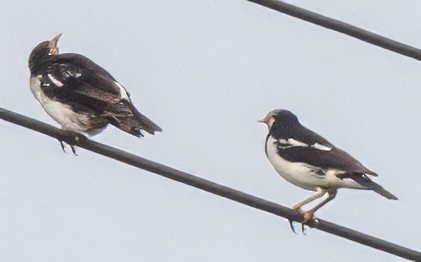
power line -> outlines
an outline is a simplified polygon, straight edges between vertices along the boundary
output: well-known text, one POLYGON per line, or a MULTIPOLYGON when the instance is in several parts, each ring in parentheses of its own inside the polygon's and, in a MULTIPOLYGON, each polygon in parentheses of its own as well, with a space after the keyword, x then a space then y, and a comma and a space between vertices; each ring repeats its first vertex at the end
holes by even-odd
MULTIPOLYGON (((82 135, 71 132, 67 132, 31 118, 0 108, 0 118, 15 124, 28 128, 55 138, 117 160, 122 162, 151 172, 165 177, 203 190, 222 197, 289 219, 299 222, 303 219, 297 212, 280 205, 242 192, 187 173, 137 156, 129 153, 88 139, 82 135)), ((421 60, 421 50, 354 26, 289 4, 274 0, 247 0, 249 1, 326 28, 342 33, 388 50, 419 60, 421 60)), ((313 221, 309 226, 313 227, 331 234, 333 234, 407 259, 421 261, 421 252, 416 251, 366 234, 334 224, 324 220, 318 219, 317 222, 313 221)))
MULTIPOLYGON (((167 166, 140 157, 116 148, 111 147, 88 139, 83 135, 72 132, 65 131, 31 118, 0 108, 0 119, 31 129, 57 139, 111 158, 130 165, 194 187, 208 192, 267 212, 282 217, 299 222, 303 220, 299 213, 281 205, 245 193, 213 182, 167 166)), ((372 236, 319 219, 312 221, 309 226, 371 247, 377 249, 408 259, 414 260, 421 259, 421 252, 416 251, 372 236)))
POLYGON ((247 0, 249 1, 266 7, 311 23, 336 31, 361 40, 380 47, 421 61, 421 49, 416 48, 396 41, 371 32, 346 23, 310 11, 296 6, 275 0, 247 0))

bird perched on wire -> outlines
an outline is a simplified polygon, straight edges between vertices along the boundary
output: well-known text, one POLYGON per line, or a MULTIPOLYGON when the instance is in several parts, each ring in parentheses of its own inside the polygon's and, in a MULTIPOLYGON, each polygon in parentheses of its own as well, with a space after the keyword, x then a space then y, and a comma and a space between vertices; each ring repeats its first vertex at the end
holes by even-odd
MULTIPOLYGON (((333 199, 334 199, 339 188, 346 188, 371 190, 389 199, 397 200, 396 196, 386 190, 381 186, 371 180, 368 176, 377 176, 377 174, 364 166, 350 155, 344 151, 336 147, 321 136, 301 125, 297 118, 294 114, 286 110, 278 109, 270 112, 263 118, 259 122, 265 123, 269 130, 266 140, 265 147, 266 155, 277 172, 290 183, 307 190, 316 191, 317 193, 302 201, 293 206, 293 209, 300 212, 303 216, 302 229, 304 229, 304 224, 310 221, 313 217, 314 212, 333 199), (302 206, 324 196, 327 193, 327 198, 322 201, 311 209, 305 212, 301 210, 302 206)), ((290 219, 290 225, 293 230, 292 222, 290 219)))
MULTIPOLYGON (((132 135, 139 137, 143 136, 142 130, 152 134, 163 130, 135 108, 126 89, 111 76, 108 72, 86 57, 78 54, 70 53, 59 54, 57 43, 61 34, 51 40, 39 43, 32 51, 29 57, 30 81, 30 88, 36 98, 47 113, 57 122, 61 125, 62 129, 94 135, 99 133, 109 124, 114 126, 132 135)), ((73 145, 71 146, 73 153, 75 153, 73 145)), ((60 141, 63 148, 63 143, 60 141)))

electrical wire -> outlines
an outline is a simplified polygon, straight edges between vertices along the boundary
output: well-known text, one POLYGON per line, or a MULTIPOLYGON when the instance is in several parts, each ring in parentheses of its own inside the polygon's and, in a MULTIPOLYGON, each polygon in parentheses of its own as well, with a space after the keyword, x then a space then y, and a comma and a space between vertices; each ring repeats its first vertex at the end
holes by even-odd
MULTIPOLYGON (((216 183, 199 177, 132 154, 116 148, 93 141, 80 134, 73 132, 65 131, 31 118, 16 113, 2 108, 0 108, 0 119, 28 128, 65 142, 108 157, 138 168, 142 169, 202 190, 243 204, 260 210, 298 222, 302 221, 301 215, 296 211, 280 205, 216 183)), ((376 249, 404 258, 414 260, 421 260, 421 252, 416 251, 363 233, 320 219, 312 220, 309 226, 325 232, 339 236, 376 249)))

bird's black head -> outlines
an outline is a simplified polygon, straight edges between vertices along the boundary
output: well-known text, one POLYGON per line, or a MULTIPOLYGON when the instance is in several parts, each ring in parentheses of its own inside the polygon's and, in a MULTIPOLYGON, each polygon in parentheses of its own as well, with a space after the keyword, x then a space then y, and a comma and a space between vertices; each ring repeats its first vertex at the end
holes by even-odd
POLYGON ((275 109, 268 113, 265 117, 258 121, 266 124, 270 131, 274 126, 279 127, 292 127, 298 125, 300 125, 297 117, 291 112, 287 110, 279 109, 275 109))
POLYGON ((61 35, 61 34, 53 38, 52 40, 39 43, 32 51, 29 57, 28 63, 31 71, 47 57, 50 55, 54 55, 59 53, 58 46, 57 48, 57 43, 61 35))

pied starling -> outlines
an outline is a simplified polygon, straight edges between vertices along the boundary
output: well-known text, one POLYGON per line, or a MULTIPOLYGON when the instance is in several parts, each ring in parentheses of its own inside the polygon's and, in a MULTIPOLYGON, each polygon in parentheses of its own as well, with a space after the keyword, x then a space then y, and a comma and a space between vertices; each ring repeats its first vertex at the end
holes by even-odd
POLYGON ((61 35, 57 35, 52 40, 39 43, 32 51, 29 57, 30 81, 30 88, 36 98, 47 113, 60 124, 63 130, 67 130, 94 135, 99 133, 109 124, 114 126, 132 135, 139 137, 143 136, 141 129, 153 135, 157 131, 163 131, 160 127, 138 111, 134 106, 126 89, 111 76, 108 72, 86 57, 75 53, 69 53, 59 54, 57 43, 61 35))
MULTIPOLYGON (((293 209, 299 211, 304 217, 303 225, 313 218, 313 213, 334 198, 339 188, 345 188, 371 190, 383 196, 388 199, 397 200, 396 196, 386 190, 381 186, 371 180, 368 176, 377 176, 377 174, 364 166, 350 155, 344 151, 336 147, 321 136, 301 125, 296 116, 289 111, 278 109, 270 112, 264 118, 258 121, 266 124, 269 130, 266 140, 265 149, 266 155, 277 172, 287 181, 297 186, 307 190, 316 191, 316 194, 294 205, 293 209), (324 196, 327 192, 327 197, 313 208, 305 212, 301 211, 302 206, 324 196)), ((293 230, 292 221, 289 221, 293 230)))

